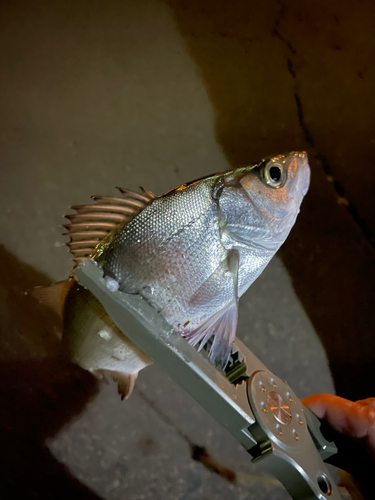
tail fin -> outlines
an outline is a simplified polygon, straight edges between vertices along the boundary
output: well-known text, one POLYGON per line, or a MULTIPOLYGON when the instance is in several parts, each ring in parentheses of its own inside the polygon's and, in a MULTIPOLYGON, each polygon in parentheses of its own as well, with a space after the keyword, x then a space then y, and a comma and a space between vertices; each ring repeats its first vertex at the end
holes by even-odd
POLYGON ((48 286, 42 287, 36 287, 27 292, 30 295, 35 299, 41 304, 51 309, 58 315, 62 317, 63 314, 64 304, 69 291, 75 279, 69 278, 69 279, 52 284, 48 286))

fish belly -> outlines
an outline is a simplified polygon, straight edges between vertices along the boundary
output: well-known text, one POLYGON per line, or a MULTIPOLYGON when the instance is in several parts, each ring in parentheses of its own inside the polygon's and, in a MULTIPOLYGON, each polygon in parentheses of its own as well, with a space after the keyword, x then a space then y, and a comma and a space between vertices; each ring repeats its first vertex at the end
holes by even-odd
POLYGON ((64 309, 63 342, 68 351, 70 358, 83 368, 91 370, 108 370, 131 374, 136 373, 151 363, 150 359, 132 342, 120 331, 109 317, 101 304, 90 292, 79 285, 74 284, 67 298, 64 309))

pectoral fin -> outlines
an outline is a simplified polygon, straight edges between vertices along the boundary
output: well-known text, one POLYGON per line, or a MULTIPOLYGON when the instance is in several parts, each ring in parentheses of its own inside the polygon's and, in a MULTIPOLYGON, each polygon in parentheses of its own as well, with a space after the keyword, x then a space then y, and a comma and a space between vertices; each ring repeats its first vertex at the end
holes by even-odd
POLYGON ((232 298, 229 303, 221 310, 211 317, 187 337, 190 344, 194 346, 200 342, 200 351, 210 338, 214 335, 214 339, 210 350, 209 357, 210 361, 216 366, 225 367, 228 361, 230 355, 231 349, 236 333, 238 318, 238 279, 239 255, 237 250, 230 250, 224 264, 227 274, 229 270, 231 280, 233 285, 233 293, 232 298))

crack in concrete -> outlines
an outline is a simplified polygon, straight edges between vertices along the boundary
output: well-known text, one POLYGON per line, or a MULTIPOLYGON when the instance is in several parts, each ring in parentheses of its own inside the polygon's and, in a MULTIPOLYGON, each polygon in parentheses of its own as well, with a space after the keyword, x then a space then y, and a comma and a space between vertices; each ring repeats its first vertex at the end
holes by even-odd
POLYGON ((279 11, 276 18, 272 34, 281 41, 292 55, 286 56, 286 62, 288 71, 294 81, 294 98, 297 110, 298 121, 306 142, 308 143, 314 152, 315 158, 319 161, 326 176, 327 181, 331 183, 336 193, 338 204, 344 205, 350 216, 361 232, 363 236, 370 244, 375 249, 375 239, 368 228, 366 223, 359 213, 357 209, 348 199, 345 195, 345 191, 343 186, 339 180, 335 179, 327 157, 320 152, 310 131, 306 124, 303 106, 297 83, 297 71, 292 56, 297 54, 296 48, 282 34, 279 29, 280 24, 286 15, 286 7, 281 0, 276 0, 279 7, 279 11))
MULTIPOLYGON (((266 476, 255 476, 240 472, 236 472, 222 465, 207 453, 204 447, 194 444, 186 434, 178 428, 172 420, 152 401, 139 389, 135 387, 135 391, 138 395, 158 416, 163 422, 174 429, 183 440, 187 442, 191 450, 191 458, 196 461, 202 463, 204 467, 210 471, 219 475, 231 483, 236 482, 241 484, 247 488, 250 486, 262 486, 266 487, 270 490, 275 490, 284 489, 283 485, 275 478, 266 476)), ((346 488, 339 487, 340 494, 346 498, 347 492, 346 488)))
POLYGON ((182 439, 189 445, 191 452, 191 458, 195 461, 202 463, 205 468, 214 473, 219 475, 231 483, 236 481, 237 477, 236 472, 222 465, 209 454, 205 448, 194 443, 190 439, 182 430, 178 428, 174 422, 151 400, 140 390, 136 388, 136 391, 139 396, 158 416, 164 423, 173 428, 182 439))
POLYGON ((294 46, 283 36, 279 30, 279 28, 281 21, 285 18, 286 12, 286 8, 282 1, 281 0, 277 0, 277 4, 279 5, 279 11, 277 17, 276 16, 274 27, 272 31, 272 34, 282 42, 288 49, 294 56, 297 52, 294 46))
POLYGON ((164 423, 173 428, 184 441, 188 443, 192 447, 196 445, 191 441, 189 437, 180 430, 170 418, 169 416, 165 414, 162 410, 139 389, 135 388, 135 391, 142 400, 153 410, 164 423))

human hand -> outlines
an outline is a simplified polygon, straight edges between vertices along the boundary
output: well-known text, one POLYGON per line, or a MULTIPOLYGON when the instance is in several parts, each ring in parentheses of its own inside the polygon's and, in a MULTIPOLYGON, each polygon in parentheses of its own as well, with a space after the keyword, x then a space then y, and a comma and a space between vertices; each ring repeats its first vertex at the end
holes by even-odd
POLYGON ((334 440, 339 452, 328 462, 350 473, 355 479, 363 497, 374 499, 375 495, 372 475, 375 471, 375 398, 370 398, 354 402, 335 396, 327 394, 320 394, 307 397, 301 401, 319 418, 327 424, 323 432, 329 440, 334 440))

